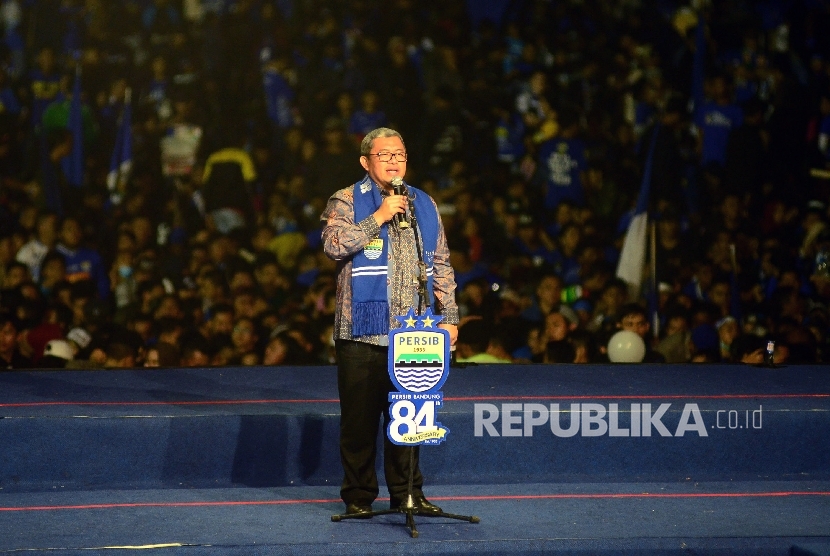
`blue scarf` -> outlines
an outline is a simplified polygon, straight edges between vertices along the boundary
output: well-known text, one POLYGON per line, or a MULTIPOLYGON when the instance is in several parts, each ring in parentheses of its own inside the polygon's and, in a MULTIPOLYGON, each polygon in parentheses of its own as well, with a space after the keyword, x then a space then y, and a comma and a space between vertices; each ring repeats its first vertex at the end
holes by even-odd
MULTIPOLYGON (((394 262, 389 255, 389 243, 388 222, 380 227, 379 237, 373 240, 354 256, 352 263, 352 337, 388 334, 390 321, 389 298, 391 287, 388 282, 394 262)), ((433 260, 437 244, 439 217, 434 205, 427 194, 407 184, 410 194, 414 196, 414 203, 424 260, 427 268, 428 305, 431 305, 433 280, 433 260)), ((380 206, 382 199, 379 186, 367 175, 354 185, 354 221, 359 222, 372 215, 380 206)))

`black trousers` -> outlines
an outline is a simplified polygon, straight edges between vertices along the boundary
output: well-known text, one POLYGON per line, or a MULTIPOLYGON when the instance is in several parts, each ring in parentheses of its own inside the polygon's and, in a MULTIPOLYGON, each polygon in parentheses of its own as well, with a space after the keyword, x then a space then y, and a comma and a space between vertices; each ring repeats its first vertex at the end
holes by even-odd
POLYGON ((377 475, 375 469, 377 449, 378 428, 382 417, 384 450, 384 472, 389 495, 394 500, 405 501, 408 488, 410 450, 414 455, 413 495, 422 494, 423 479, 419 467, 419 448, 395 445, 387 438, 386 431, 390 419, 388 393, 397 391, 388 375, 388 348, 349 340, 336 340, 336 351, 338 370, 338 385, 341 412, 340 433, 340 451, 344 477, 341 487, 341 498, 347 504, 369 505, 377 498, 379 491, 377 475))

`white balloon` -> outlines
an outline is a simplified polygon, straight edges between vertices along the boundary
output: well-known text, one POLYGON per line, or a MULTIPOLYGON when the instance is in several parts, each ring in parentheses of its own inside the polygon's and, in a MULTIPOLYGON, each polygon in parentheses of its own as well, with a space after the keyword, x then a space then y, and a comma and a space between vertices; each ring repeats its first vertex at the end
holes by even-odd
POLYGON ((607 348, 608 355, 611 362, 618 363, 637 363, 642 362, 646 352, 645 344, 641 336, 632 331, 622 330, 614 334, 609 341, 607 348))

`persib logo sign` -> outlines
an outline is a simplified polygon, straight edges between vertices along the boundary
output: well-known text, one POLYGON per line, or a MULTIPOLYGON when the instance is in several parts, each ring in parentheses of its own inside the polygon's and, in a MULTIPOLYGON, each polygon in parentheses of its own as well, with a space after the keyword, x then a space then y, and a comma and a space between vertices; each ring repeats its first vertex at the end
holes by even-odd
POLYGON ((444 354, 437 351, 442 348, 443 339, 441 334, 412 332, 403 332, 398 334, 394 345, 402 351, 395 359, 393 370, 394 381, 399 389, 414 392, 423 392, 437 387, 444 379, 444 354))
POLYGON ((439 390, 447 379, 449 358, 449 332, 436 326, 443 317, 432 314, 429 308, 421 317, 410 310, 408 314, 397 319, 403 326, 390 332, 389 367, 390 378, 398 391, 389 394, 391 420, 387 433, 393 443, 403 445, 438 444, 443 442, 449 430, 436 421, 436 409, 443 404, 443 394, 439 390))

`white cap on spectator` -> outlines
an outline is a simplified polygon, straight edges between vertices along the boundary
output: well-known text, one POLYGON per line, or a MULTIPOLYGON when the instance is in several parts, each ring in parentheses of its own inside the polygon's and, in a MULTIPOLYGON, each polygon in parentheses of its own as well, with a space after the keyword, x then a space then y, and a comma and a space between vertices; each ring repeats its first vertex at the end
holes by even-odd
POLYGON ((45 345, 43 356, 52 356, 67 360, 72 360, 74 357, 74 350, 72 346, 68 341, 60 339, 54 339, 56 340, 51 340, 45 345))
POLYGON ((85 330, 81 328, 76 327, 69 331, 67 335, 67 339, 73 341, 81 350, 87 347, 91 341, 91 337, 89 333, 85 330))

